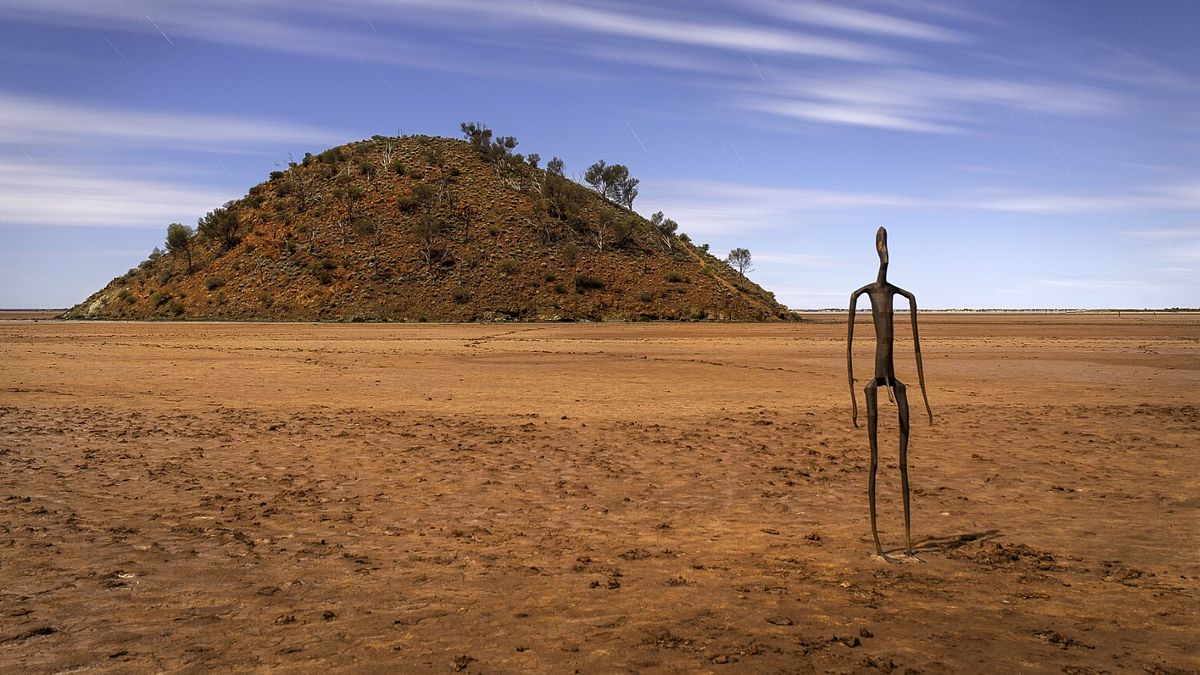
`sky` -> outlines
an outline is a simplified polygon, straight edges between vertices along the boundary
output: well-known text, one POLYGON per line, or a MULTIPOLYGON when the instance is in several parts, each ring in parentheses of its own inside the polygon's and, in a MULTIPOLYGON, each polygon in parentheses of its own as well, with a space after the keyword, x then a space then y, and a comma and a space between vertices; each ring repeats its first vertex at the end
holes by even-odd
POLYGON ((889 228, 890 281, 915 293, 922 308, 1148 308, 1200 306, 1200 40, 1200 3, 1189 0, 1036 0, 720 1, 528 0, 0 0, 0 308, 65 307, 77 303, 162 245, 168 222, 193 223, 208 210, 244 193, 292 158, 377 134, 457 135, 460 121, 478 121, 521 142, 516 151, 561 157, 575 178, 597 159, 625 164, 641 182, 634 208, 645 216, 660 210, 718 255, 740 246, 753 253, 751 277, 793 308, 844 307, 851 291, 876 278, 875 229, 889 228))

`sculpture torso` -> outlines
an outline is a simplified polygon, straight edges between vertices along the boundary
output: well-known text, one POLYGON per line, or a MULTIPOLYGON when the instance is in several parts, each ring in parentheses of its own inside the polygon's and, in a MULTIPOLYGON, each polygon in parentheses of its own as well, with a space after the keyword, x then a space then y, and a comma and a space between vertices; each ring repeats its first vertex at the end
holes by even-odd
POLYGON ((875 379, 883 378, 889 385, 895 377, 893 352, 894 336, 894 298, 898 288, 885 281, 869 284, 864 290, 870 299, 876 339, 875 379))

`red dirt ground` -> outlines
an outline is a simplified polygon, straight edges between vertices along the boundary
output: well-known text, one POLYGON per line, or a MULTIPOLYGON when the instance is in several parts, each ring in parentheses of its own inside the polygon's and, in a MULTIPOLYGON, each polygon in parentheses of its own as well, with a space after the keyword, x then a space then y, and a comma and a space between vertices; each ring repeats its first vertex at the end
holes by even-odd
MULTIPOLYGON (((377 325, 4 322, 0 331, 0 671, 292 670, 524 672, 1190 672, 1199 671, 1200 477, 1195 468, 1200 426, 1200 319, 1193 316, 927 316, 921 329, 936 426, 915 413, 911 457, 915 537, 924 563, 886 565, 872 556, 865 500, 867 436, 851 427, 844 369, 844 326, 832 315, 799 325, 377 325)), ((881 529, 886 546, 902 544, 893 405, 882 403, 881 529)), ((859 326, 859 381, 870 376, 870 326, 859 326)), ((898 373, 916 392, 908 342, 898 346, 898 373)))

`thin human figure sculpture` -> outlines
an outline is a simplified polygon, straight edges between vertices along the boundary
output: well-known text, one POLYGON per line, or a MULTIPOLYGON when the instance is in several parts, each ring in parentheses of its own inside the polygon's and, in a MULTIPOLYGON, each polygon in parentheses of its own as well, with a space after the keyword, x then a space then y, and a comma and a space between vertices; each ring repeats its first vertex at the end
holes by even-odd
POLYGON ((909 435, 909 407, 905 385, 896 378, 893 357, 894 336, 893 301, 897 294, 908 300, 910 310, 918 378, 930 424, 934 422, 926 392, 918 331, 916 298, 913 294, 888 282, 886 276, 888 265, 887 232, 882 226, 877 231, 876 246, 880 259, 880 266, 877 280, 853 292, 850 298, 847 355, 848 376, 852 401, 852 416, 854 427, 858 428, 858 409, 854 386, 852 349, 858 298, 865 293, 870 298, 877 345, 874 378, 865 388, 867 421, 870 450, 870 468, 868 488, 870 522, 877 556, 889 562, 896 562, 884 553, 881 547, 876 522, 876 477, 878 461, 878 386, 887 387, 890 401, 894 392, 899 418, 899 463, 902 487, 906 554, 912 558, 907 450, 909 435))

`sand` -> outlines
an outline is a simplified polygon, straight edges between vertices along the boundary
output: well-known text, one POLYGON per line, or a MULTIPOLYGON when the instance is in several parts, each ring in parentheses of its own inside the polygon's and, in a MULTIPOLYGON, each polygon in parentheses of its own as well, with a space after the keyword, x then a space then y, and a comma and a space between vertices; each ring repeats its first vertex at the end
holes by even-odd
MULTIPOLYGON (((873 557, 865 498, 867 438, 851 426, 841 318, 822 314, 796 325, 360 325, 2 322, 0 326, 0 671, 297 670, 440 672, 1123 672, 1200 672, 1200 471, 1200 316, 1127 315, 929 315, 921 327, 935 426, 923 419, 909 341, 899 343, 897 368, 913 399, 913 532, 922 562, 890 565, 873 557)), ((881 425, 880 526, 886 548, 903 545, 894 406, 883 400, 881 425)), ((856 355, 860 385, 872 374, 871 326, 861 323, 856 355)))

